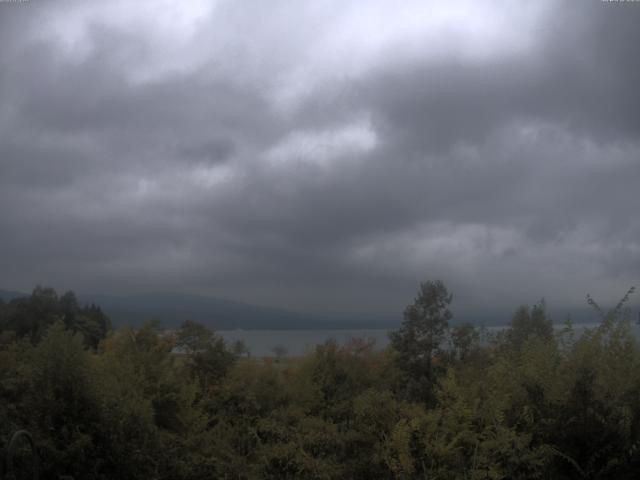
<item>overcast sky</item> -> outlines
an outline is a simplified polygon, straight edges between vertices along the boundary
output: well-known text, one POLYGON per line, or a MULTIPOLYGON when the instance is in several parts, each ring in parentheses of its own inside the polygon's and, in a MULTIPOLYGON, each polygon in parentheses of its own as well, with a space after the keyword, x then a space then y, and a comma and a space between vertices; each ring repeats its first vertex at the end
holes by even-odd
POLYGON ((161 0, 57 1, 0 2, 0 289, 29 290, 37 283, 83 292, 116 293, 158 291, 194 293, 309 311, 399 312, 413 298, 420 280, 443 279, 460 307, 515 306, 545 297, 552 306, 582 305, 587 291, 604 304, 618 300, 640 277, 640 2, 564 1, 323 1, 218 2, 161 0))

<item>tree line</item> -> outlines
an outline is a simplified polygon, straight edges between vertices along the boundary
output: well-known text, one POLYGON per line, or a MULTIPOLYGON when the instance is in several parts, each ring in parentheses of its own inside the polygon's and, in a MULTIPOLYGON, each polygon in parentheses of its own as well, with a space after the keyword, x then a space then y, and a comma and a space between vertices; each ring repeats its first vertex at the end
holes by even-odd
POLYGON ((65 473, 79 479, 601 479, 635 478, 640 468, 640 352, 624 307, 633 288, 611 312, 604 312, 590 296, 587 300, 601 318, 598 326, 578 334, 569 321, 560 329, 554 329, 543 302, 517 308, 508 328, 491 336, 470 324, 450 326, 452 296, 441 281, 422 282, 415 300, 406 309, 401 327, 391 334, 389 347, 382 350, 366 339, 355 339, 343 346, 329 340, 306 356, 275 361, 245 356, 240 345, 228 346, 218 334, 198 323, 186 321, 174 332, 164 332, 151 322, 140 328, 112 328, 106 314, 96 305, 81 306, 72 292, 60 295, 48 288, 37 287, 30 296, 0 303, 0 446, 18 429, 29 429, 36 441, 45 479, 65 473))

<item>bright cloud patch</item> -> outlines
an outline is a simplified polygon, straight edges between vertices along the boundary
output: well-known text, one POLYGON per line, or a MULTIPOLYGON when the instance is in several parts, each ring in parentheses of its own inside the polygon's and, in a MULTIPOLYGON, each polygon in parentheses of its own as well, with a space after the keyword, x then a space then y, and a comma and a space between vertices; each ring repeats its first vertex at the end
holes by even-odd
POLYGON ((378 140, 375 133, 367 123, 362 122, 347 125, 336 129, 295 131, 267 152, 266 159, 274 166, 294 162, 327 166, 371 151, 376 147, 378 140))
POLYGON ((203 61, 207 52, 192 47, 212 10, 212 3, 204 0, 196 0, 185 3, 178 3, 165 0, 145 0, 134 2, 123 0, 106 2, 82 2, 72 9, 66 8, 61 4, 60 8, 49 11, 41 23, 44 28, 39 28, 35 36, 47 42, 53 39, 70 60, 83 61, 95 52, 100 37, 116 32, 120 34, 123 42, 110 46, 113 50, 118 51, 121 63, 130 69, 128 77, 134 83, 146 82, 164 73, 192 68, 203 61))
POLYGON ((191 183, 201 187, 210 188, 230 182, 235 178, 235 172, 231 166, 225 165, 215 165, 213 166, 204 166, 198 167, 187 174, 187 177, 191 183))

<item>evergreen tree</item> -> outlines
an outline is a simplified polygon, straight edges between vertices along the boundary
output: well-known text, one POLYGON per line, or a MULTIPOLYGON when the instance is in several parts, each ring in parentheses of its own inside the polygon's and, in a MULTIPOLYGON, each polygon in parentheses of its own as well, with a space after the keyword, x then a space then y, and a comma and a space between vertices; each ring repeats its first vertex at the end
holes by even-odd
POLYGON ((436 378, 437 365, 442 352, 441 348, 448 327, 448 323, 452 316, 449 306, 452 300, 452 296, 442 282, 438 280, 421 283, 419 292, 413 303, 405 309, 403 324, 399 330, 390 334, 391 344, 396 354, 396 362, 399 369, 402 373, 402 380, 404 384, 400 387, 408 399, 425 402, 430 405, 433 401, 433 389, 436 378))

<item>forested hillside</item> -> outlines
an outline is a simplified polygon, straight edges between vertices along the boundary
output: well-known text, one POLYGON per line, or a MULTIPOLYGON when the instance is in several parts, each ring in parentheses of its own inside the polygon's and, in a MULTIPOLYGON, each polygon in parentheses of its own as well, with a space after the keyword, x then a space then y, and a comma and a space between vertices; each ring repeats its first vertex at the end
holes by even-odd
POLYGON ((208 328, 189 320, 169 335, 151 325, 113 330, 99 306, 80 306, 71 292, 59 296, 54 290, 37 287, 31 296, 0 303, 0 445, 5 445, 13 431, 26 428, 34 435, 42 461, 43 479, 66 473, 80 479, 632 479, 640 470, 640 352, 624 310, 628 294, 612 312, 603 312, 591 297, 588 301, 602 319, 599 326, 577 337, 570 324, 555 332, 542 303, 517 308, 508 329, 489 338, 470 325, 450 326, 452 297, 441 282, 423 282, 414 302, 405 309, 403 325, 391 336, 391 346, 382 352, 364 339, 342 346, 329 341, 304 358, 249 358, 240 345, 230 346, 208 328))

